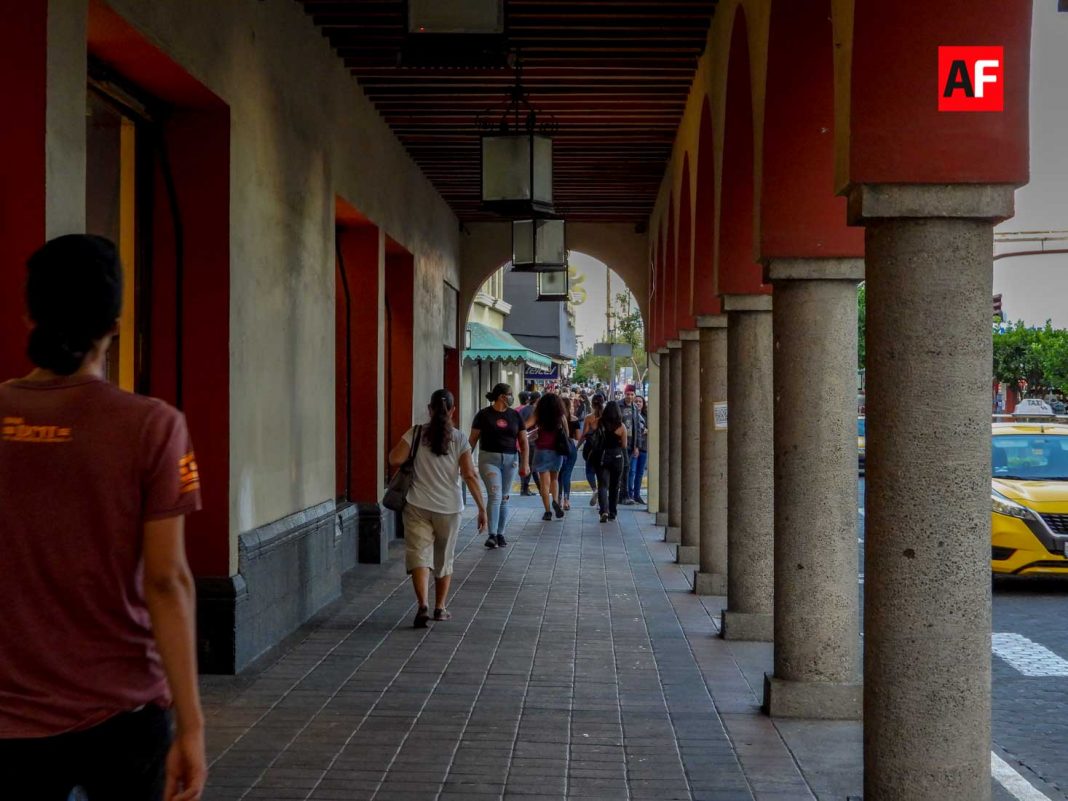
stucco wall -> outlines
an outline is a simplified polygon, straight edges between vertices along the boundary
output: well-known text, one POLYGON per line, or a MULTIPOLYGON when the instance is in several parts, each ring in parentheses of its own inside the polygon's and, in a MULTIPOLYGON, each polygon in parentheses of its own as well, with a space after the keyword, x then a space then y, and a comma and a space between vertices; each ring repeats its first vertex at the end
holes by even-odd
MULTIPOLYGON (((190 3, 177 0, 114 0, 109 4, 140 32, 231 106, 231 343, 230 537, 334 497, 334 196, 342 196, 415 256, 414 413, 442 380, 442 283, 458 284, 458 226, 454 216, 385 125, 327 43, 296 3, 247 0, 190 3)), ((236 547, 231 546, 231 573, 236 569, 236 547)))

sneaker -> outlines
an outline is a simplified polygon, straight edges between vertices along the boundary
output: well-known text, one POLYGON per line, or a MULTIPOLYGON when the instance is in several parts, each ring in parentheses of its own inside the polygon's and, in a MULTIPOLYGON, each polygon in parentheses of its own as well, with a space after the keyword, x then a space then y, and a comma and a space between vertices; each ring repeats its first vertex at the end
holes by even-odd
POLYGON ((487 539, 484 544, 486 548, 491 549, 498 547, 497 537, 493 535, 489 535, 487 539))
POLYGON ((596 493, 596 491, 592 496, 588 505, 592 507, 597 505, 598 503, 598 497, 596 493))
POLYGON ((631 498, 628 497, 623 499, 619 502, 622 505, 634 505, 635 501, 631 498))
POLYGON ((608 520, 611 521, 617 520, 616 519, 616 515, 614 514, 609 514, 608 516, 608 520))
POLYGON ((647 505, 647 503, 644 499, 639 496, 636 496, 633 500, 635 504, 642 505, 647 505))
POLYGON ((609 518, 609 516, 605 513, 601 513, 600 516, 600 523, 604 523, 608 522, 609 518))
POLYGON ((547 522, 552 520, 553 518, 552 512, 546 512, 542 515, 542 520, 547 522))
POLYGON ((562 518, 565 516, 565 512, 558 502, 554 501, 553 500, 552 505, 553 509, 557 518, 562 518))
POLYGON ((496 547, 502 548, 507 545, 507 541, 503 535, 498 534, 496 537, 496 547))

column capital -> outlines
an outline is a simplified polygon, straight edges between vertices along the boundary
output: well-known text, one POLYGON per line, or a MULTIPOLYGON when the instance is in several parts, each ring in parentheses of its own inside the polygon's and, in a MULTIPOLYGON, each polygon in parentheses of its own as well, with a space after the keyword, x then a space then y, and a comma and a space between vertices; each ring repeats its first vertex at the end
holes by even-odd
POLYGON ((679 337, 681 341, 699 341, 700 338, 698 329, 688 329, 679 331, 679 337))
POLYGON ((771 281, 814 280, 839 280, 857 282, 864 280, 864 258, 776 258, 767 261, 765 272, 767 279, 771 281))
POLYGON ((682 343, 680 339, 673 339, 667 341, 667 348, 670 350, 680 349, 682 347, 682 343))
POLYGON ((1007 184, 858 184, 850 187, 847 194, 848 203, 847 218, 850 225, 862 225, 871 220, 906 218, 951 218, 1001 221, 1014 215, 1014 186, 1007 184))
POLYGON ((717 315, 701 315, 696 318, 699 329, 712 328, 727 328, 727 314, 719 314, 717 315))
POLYGON ((770 312, 772 308, 772 295, 764 294, 732 294, 721 296, 723 310, 727 312, 770 312))

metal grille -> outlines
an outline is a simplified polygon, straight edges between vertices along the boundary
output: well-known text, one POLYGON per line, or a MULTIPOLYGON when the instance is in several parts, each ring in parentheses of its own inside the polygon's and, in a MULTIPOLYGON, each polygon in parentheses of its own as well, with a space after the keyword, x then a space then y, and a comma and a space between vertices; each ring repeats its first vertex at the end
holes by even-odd
POLYGON ((1040 515, 1052 531, 1059 534, 1068 534, 1068 514, 1044 514, 1040 515))

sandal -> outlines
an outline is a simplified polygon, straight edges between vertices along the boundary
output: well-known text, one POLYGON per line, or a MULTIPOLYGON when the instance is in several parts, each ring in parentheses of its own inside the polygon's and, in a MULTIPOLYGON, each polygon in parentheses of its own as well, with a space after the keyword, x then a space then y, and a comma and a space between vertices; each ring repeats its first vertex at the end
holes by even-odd
POLYGON ((413 628, 427 628, 429 618, 428 611, 428 607, 424 606, 418 608, 416 615, 413 621, 413 628))
POLYGON ((451 619, 451 613, 445 608, 435 608, 433 615, 434 621, 446 621, 451 619))

